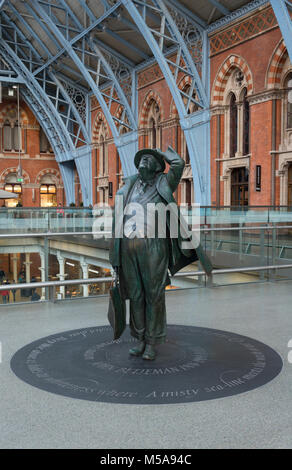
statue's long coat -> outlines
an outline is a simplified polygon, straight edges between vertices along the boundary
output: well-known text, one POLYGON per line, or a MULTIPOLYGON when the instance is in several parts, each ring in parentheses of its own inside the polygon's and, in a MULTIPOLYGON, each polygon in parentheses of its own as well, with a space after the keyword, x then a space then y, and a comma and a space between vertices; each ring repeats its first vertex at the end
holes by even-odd
MULTIPOLYGON (((177 213, 179 230, 177 238, 169 238, 169 272, 173 275, 178 271, 189 264, 199 259, 205 271, 210 274, 212 268, 211 264, 200 244, 194 249, 183 249, 182 246, 183 239, 182 234, 182 227, 187 225, 178 209, 177 213)), ((172 149, 168 149, 167 154, 167 161, 171 164, 168 173, 161 173, 157 179, 156 184, 157 191, 166 204, 171 203, 177 205, 173 193, 177 187, 181 178, 184 166, 184 161, 172 149)), ((116 231, 123 233, 123 210, 127 201, 128 195, 137 179, 140 175, 136 174, 124 179, 125 183, 123 187, 119 189, 115 196, 120 196, 120 209, 113 220, 113 237, 110 250, 110 262, 114 268, 121 266, 121 258, 120 254, 121 238, 114 238, 116 231)), ((167 223, 169 229, 169 217, 167 217, 167 223)))

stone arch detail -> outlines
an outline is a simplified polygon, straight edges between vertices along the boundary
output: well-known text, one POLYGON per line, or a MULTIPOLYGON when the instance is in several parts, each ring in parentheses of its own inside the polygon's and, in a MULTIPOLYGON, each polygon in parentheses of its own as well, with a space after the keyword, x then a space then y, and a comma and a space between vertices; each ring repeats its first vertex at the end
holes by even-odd
POLYGON ((162 104, 162 101, 160 97, 155 91, 151 90, 149 92, 144 99, 140 113, 139 124, 142 128, 147 126, 147 120, 149 111, 151 106, 151 102, 154 101, 156 102, 158 106, 160 111, 161 121, 165 120, 164 119, 164 112, 162 104))
MULTIPOLYGON (((123 114, 125 110, 123 106, 119 105, 115 113, 115 117, 120 120, 121 120, 123 114)), ((123 134, 129 131, 129 129, 128 127, 123 125, 118 122, 116 122, 117 129, 118 128, 122 129, 121 130, 120 134, 123 134)), ((125 115, 122 120, 128 124, 128 120, 127 119, 125 115)))
MULTIPOLYGON (((5 183, 5 180, 8 175, 12 173, 17 173, 18 169, 17 167, 9 167, 11 168, 7 168, 1 173, 0 178, 0 183, 3 184, 5 183)), ((22 175, 24 184, 29 184, 30 182, 30 178, 28 173, 23 169, 22 170, 22 175)))
POLYGON ((212 105, 219 105, 223 104, 225 87, 233 69, 236 67, 240 69, 244 75, 247 85, 247 93, 250 94, 253 92, 253 83, 252 74, 250 68, 247 63, 242 57, 235 55, 230 55, 224 62, 221 66, 217 74, 213 85, 212 92, 212 105))
POLYGON ((288 57, 288 53, 283 39, 278 44, 273 54, 268 67, 266 78, 266 87, 271 89, 272 88, 279 88, 281 83, 281 78, 285 63, 288 57))
MULTIPOLYGON (((189 76, 184 76, 180 81, 178 85, 178 87, 180 90, 184 90, 184 88, 188 85, 192 86, 190 85, 192 84, 191 77, 189 76)), ((178 112, 174 101, 172 98, 170 110, 170 114, 171 118, 174 118, 179 117, 178 112)))
POLYGON ((106 131, 106 135, 108 139, 110 134, 107 121, 103 113, 102 112, 98 112, 98 114, 97 114, 93 125, 92 136, 92 142, 97 143, 98 143, 99 138, 99 134, 100 130, 102 124, 104 124, 106 131))
POLYGON ((61 183, 60 174, 58 170, 50 168, 48 168, 40 171, 37 175, 35 179, 35 183, 38 185, 42 184, 41 183, 41 179, 45 176, 49 174, 53 176, 57 185, 60 185, 61 183))
MULTIPOLYGON (((0 125, 3 125, 5 121, 7 118, 13 122, 17 121, 18 116, 17 115, 17 104, 15 103, 10 103, 5 106, 0 112, 0 125)), ((23 108, 20 108, 20 117, 21 125, 23 126, 27 126, 29 122, 28 116, 27 115, 23 108)))

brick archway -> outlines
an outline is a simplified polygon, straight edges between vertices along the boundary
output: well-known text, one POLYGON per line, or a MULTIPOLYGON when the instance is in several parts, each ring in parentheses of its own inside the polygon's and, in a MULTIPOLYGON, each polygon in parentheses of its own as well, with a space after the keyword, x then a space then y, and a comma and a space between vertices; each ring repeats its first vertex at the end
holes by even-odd
POLYGON ((225 87, 230 76, 235 67, 241 70, 245 77, 247 85, 247 93, 251 94, 253 90, 253 83, 251 70, 246 62, 242 57, 235 55, 230 55, 224 62, 220 68, 216 76, 212 89, 211 99, 212 101, 212 105, 219 105, 223 104, 225 87))
POLYGON ((155 101, 159 107, 161 120, 162 122, 164 119, 164 112, 161 99, 159 95, 154 91, 150 90, 144 99, 144 101, 142 105, 139 120, 139 126, 144 127, 148 126, 147 125, 148 116, 152 101, 155 101))
MULTIPOLYGON (((180 81, 178 85, 178 88, 183 91, 186 86, 191 86, 191 84, 192 82, 190 77, 188 76, 184 76, 180 81)), ((172 98, 170 109, 170 117, 173 118, 177 118, 179 117, 178 112, 174 101, 172 98)))
POLYGON ((60 175, 59 171, 55 169, 49 168, 48 168, 40 171, 37 175, 35 179, 35 184, 40 186, 42 178, 47 175, 51 175, 53 176, 55 180, 57 185, 59 185, 61 184, 60 175))
MULTIPOLYGON (((18 168, 16 167, 11 167, 6 169, 1 173, 0 178, 0 182, 1 184, 5 184, 6 177, 10 174, 12 173, 16 173, 17 175, 18 168)), ((23 169, 22 170, 22 175, 24 184, 29 184, 30 182, 30 178, 28 173, 23 169)))
MULTIPOLYGON (((125 108, 123 106, 119 105, 115 113, 115 117, 120 120, 123 116, 123 120, 125 122, 128 124, 128 120, 126 115, 124 114, 124 117, 123 114, 124 113, 125 113, 125 108)), ((120 129, 120 134, 123 134, 129 131, 129 128, 126 126, 122 124, 117 121, 115 121, 115 123, 118 129, 120 129)))
MULTIPOLYGON (((17 104, 15 103, 11 103, 7 105, 0 111, 0 125, 3 125, 6 119, 8 119, 13 122, 17 121, 18 116, 17 115, 17 104)), ((28 117, 25 111, 21 108, 20 109, 20 120, 22 125, 28 125, 29 121, 28 117)))
POLYGON ((102 112, 98 112, 98 114, 97 114, 93 125, 92 136, 92 142, 97 143, 98 143, 99 139, 99 135, 100 129, 103 123, 106 129, 106 137, 109 138, 110 133, 107 121, 103 113, 102 112))
POLYGON ((270 62, 268 68, 266 76, 266 87, 270 89, 279 88, 281 84, 282 73, 284 68, 285 63, 288 57, 287 49, 283 40, 282 39, 276 48, 273 54, 270 62))

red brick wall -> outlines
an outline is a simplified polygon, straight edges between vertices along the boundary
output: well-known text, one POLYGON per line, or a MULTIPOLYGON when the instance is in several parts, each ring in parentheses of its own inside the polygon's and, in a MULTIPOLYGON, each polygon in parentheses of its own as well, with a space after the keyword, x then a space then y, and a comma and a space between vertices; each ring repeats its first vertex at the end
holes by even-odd
MULTIPOLYGON (((249 203, 251 205, 269 205, 272 203, 271 196, 271 182, 272 178, 271 169, 272 131, 272 100, 250 105, 250 121, 251 125, 250 136, 250 152, 249 203), (255 177, 256 165, 261 165, 262 177, 262 185, 260 193, 255 191, 255 177)), ((230 55, 236 55, 247 64, 251 72, 253 88, 252 94, 263 93, 266 89, 266 78, 270 62, 274 52, 282 37, 279 28, 277 27, 261 34, 259 33, 254 37, 249 39, 224 51, 212 56, 210 65, 211 77, 211 89, 212 91, 218 72, 230 55)), ((211 184, 212 204, 216 199, 216 178, 217 136, 216 115, 211 119, 211 184)), ((278 99, 277 106, 277 115, 276 130, 277 136, 276 148, 278 148, 280 143, 281 123, 281 103, 278 99)), ((224 115, 221 118, 221 148, 220 157, 223 158, 224 148, 224 115)), ((276 177, 275 188, 275 203, 279 205, 279 184, 278 177, 276 177)), ((223 194, 224 188, 223 180, 220 183, 220 202, 222 206, 224 202, 223 194)), ((260 13, 250 13, 250 20, 252 23, 252 18, 260 13)), ((222 177, 222 169, 223 165, 221 161, 220 165, 222 177)), ((277 158, 276 160, 276 170, 277 168, 277 158)), ((235 32, 239 30, 234 29, 235 32)))
MULTIPOLYGON (((59 168, 53 153, 40 154, 39 125, 35 117, 29 108, 24 102, 20 102, 21 114, 21 119, 23 127, 22 132, 22 147, 24 151, 21 154, 21 164, 23 171, 24 181, 22 184, 22 205, 28 207, 36 207, 40 205, 40 198, 39 189, 40 185, 37 179, 40 172, 52 172, 58 176, 59 180, 59 184, 57 184, 57 203, 64 204, 63 195, 63 186, 59 172, 59 168)), ((2 127, 7 115, 9 119, 9 110, 12 105, 16 106, 16 102, 12 100, 7 100, 0 103, 0 130, 1 134, 0 163, 0 187, 4 188, 8 168, 13 173, 18 166, 19 160, 18 152, 10 152, 4 150, 3 141, 3 131, 2 127)))
MULTIPOLYGON (((225 50, 212 54, 210 65, 210 82, 211 92, 218 72, 221 68, 223 63, 232 55, 238 56, 240 61, 246 63, 249 70, 247 73, 250 86, 248 95, 261 93, 266 90, 266 78, 270 62, 274 52, 282 37, 275 20, 270 21, 272 13, 270 7, 264 7, 235 23, 228 26, 228 30, 233 29, 238 34, 238 25, 243 24, 246 32, 246 36, 242 35, 240 41, 238 39, 225 50), (247 22, 253 25, 250 29, 246 28, 247 22), (263 18, 264 22, 258 21, 259 17, 263 18)), ((249 203, 255 205, 271 205, 271 157, 270 152, 272 148, 272 100, 250 105, 250 112, 251 131, 250 136, 250 162, 249 203), (262 187, 260 192, 255 192, 255 177, 256 165, 262 165, 262 187)), ((138 100, 140 123, 139 148, 150 146, 148 138, 142 131, 145 126, 145 101, 151 92, 160 106, 162 125, 162 150, 166 149, 168 145, 176 146, 176 126, 172 96, 157 64, 139 73, 138 82, 138 100)), ((224 204, 224 184, 222 180, 222 171, 223 165, 220 161, 220 200, 217 202, 217 166, 216 161, 218 157, 217 140, 217 116, 212 116, 211 121, 211 204, 224 204)), ((108 148, 109 162, 109 181, 113 182, 114 194, 117 188, 116 181, 116 149, 109 130, 110 143, 108 148)), ((220 155, 222 159, 224 152, 224 142, 225 128, 224 115, 220 115, 220 155)), ((281 105, 280 100, 277 105, 277 147, 280 142, 281 116, 281 105)), ((275 186, 276 204, 279 204, 279 184, 278 177, 275 178, 275 186)), ((182 155, 181 140, 181 130, 179 129, 177 139, 177 151, 182 155)), ((92 114, 92 123, 96 115, 101 112, 100 108, 95 104, 92 114)), ((95 186, 97 180, 93 180, 93 195, 95 199, 95 186)), ((215 35, 221 35, 225 32, 222 30, 215 35)), ((178 200, 180 201, 180 191, 178 191, 178 200)), ((228 33, 230 38, 233 36, 228 33)))

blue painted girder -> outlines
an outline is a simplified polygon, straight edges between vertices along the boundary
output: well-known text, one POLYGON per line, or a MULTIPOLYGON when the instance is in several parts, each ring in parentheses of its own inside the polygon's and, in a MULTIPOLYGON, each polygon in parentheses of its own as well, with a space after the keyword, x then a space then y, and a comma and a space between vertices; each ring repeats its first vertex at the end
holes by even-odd
POLYGON ((292 11, 292 3, 287 0, 269 0, 272 6, 280 28, 289 56, 291 64, 292 62, 292 22, 290 13, 288 13, 292 11))
MULTIPOLYGON (((209 102, 209 88, 208 57, 203 58, 205 69, 202 74, 207 83, 203 84, 189 50, 181 35, 173 17, 162 0, 154 0, 146 2, 141 0, 122 0, 123 4, 130 14, 153 53, 169 87, 179 114, 181 126, 184 132, 189 151, 193 174, 196 203, 210 205, 210 125, 209 102), (177 45, 177 60, 171 62, 164 56, 164 41, 169 40, 177 45), (190 78, 191 84, 189 94, 186 100, 185 93, 179 87, 179 79, 181 72, 190 78), (149 27, 147 21, 149 20, 148 9, 160 17, 160 28, 149 27), (192 115, 188 114, 190 100, 200 105, 201 110, 192 115), (196 89, 197 101, 190 95, 196 89)), ((204 45, 204 54, 208 53, 208 45, 204 45)), ((202 40, 208 41, 207 35, 203 35, 202 40)))

